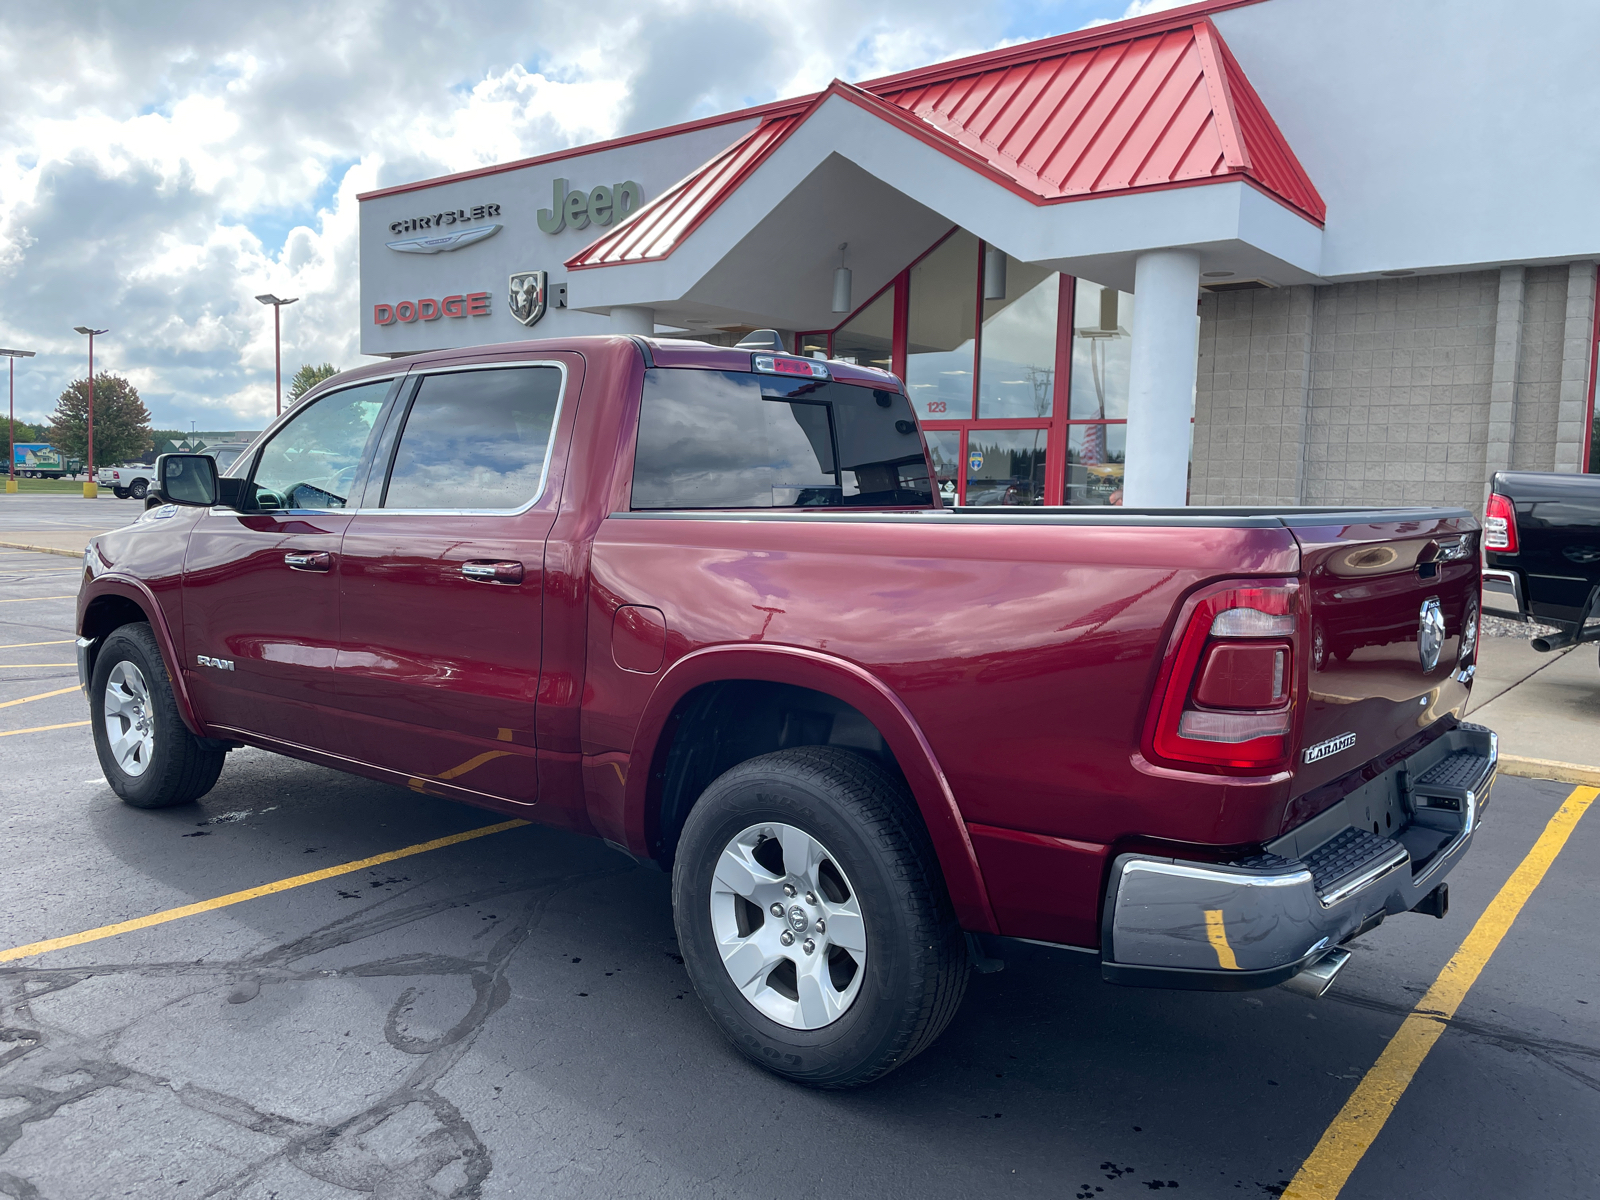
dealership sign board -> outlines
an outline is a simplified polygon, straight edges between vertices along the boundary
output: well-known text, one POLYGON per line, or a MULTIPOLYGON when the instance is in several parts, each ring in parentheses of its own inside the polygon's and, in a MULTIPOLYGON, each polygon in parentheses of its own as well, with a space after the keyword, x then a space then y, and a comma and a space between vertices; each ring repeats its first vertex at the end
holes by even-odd
POLYGON ((500 216, 500 204, 486 204, 439 212, 391 222, 389 232, 395 235, 409 233, 421 235, 385 243, 389 249, 404 253, 435 254, 456 249, 491 237, 503 227, 500 223, 482 224, 471 227, 453 228, 459 225, 466 226, 469 221, 481 221, 500 216))
POLYGON ((537 221, 540 229, 547 234, 557 234, 564 228, 580 230, 591 224, 604 227, 623 220, 637 210, 643 203, 641 184, 630 180, 609 187, 599 186, 587 191, 569 189, 567 179, 558 178, 553 181, 552 208, 538 210, 537 221))
POLYGON ((419 321, 433 321, 444 317, 457 318, 490 316, 489 295, 488 291, 447 296, 442 299, 405 300, 394 303, 379 303, 374 305, 374 324, 381 326, 419 321))

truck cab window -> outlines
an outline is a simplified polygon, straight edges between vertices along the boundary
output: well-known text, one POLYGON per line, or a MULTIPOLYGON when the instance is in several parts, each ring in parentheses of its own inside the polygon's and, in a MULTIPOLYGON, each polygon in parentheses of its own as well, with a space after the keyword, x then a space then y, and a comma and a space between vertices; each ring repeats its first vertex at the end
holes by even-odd
POLYGON ((283 509, 322 510, 345 508, 368 438, 392 381, 386 379, 333 392, 312 401, 279 430, 263 449, 246 492, 246 507, 258 510, 283 509))
POLYGON ((561 396, 562 372, 552 365, 427 375, 422 379, 405 420, 381 506, 386 509, 508 510, 522 508, 542 495, 550 443, 561 396))
POLYGON ((810 507, 924 505, 931 503, 926 462, 908 402, 896 392, 816 380, 800 381, 752 373, 654 368, 646 374, 633 476, 633 509, 810 507))

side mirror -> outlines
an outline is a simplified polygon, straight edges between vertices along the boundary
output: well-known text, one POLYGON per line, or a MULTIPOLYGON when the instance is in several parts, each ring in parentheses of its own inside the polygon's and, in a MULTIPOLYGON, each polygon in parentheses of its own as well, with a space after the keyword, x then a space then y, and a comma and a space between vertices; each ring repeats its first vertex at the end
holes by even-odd
POLYGON ((165 502, 184 506, 209 507, 218 503, 218 474, 214 457, 202 454, 166 454, 159 457, 156 470, 159 490, 165 502))

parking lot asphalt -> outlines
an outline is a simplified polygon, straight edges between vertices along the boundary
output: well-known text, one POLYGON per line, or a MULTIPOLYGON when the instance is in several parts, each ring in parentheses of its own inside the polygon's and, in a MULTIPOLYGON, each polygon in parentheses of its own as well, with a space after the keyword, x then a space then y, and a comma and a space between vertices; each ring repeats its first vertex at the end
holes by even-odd
MULTIPOLYGON (((1567 785, 1503 777, 1471 853, 1451 877, 1452 913, 1443 921, 1407 914, 1367 934, 1330 994, 1318 1001, 1282 990, 1218 995, 1111 988, 1088 956, 1011 943, 1002 973, 975 976, 958 1018, 927 1053, 858 1093, 809 1092, 764 1074, 730 1049, 701 1010, 678 958, 665 877, 591 841, 527 825, 127 933, 0 962, 0 1194, 48 1200, 106 1196, 333 1197, 923 1197, 1009 1195, 1110 1199, 1170 1191, 1197 1197, 1279 1195, 1573 789, 1567 785)), ((74 563, 0 549, 0 951, 104 926, 500 822, 500 816, 252 750, 234 751, 215 790, 196 805, 149 813, 123 806, 101 779, 71 661, 74 563)), ((1600 816, 1580 821, 1342 1190, 1346 1198, 1593 1197, 1600 1168, 1600 980, 1592 884, 1600 867, 1600 816)))

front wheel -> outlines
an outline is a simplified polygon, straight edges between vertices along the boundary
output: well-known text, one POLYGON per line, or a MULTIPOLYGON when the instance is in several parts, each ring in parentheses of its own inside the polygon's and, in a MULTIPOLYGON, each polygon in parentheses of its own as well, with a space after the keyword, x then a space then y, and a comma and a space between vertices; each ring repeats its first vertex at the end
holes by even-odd
POLYGON ((679 842, 673 874, 673 903, 680 948, 695 988, 721 1030, 744 1055, 777 1074, 815 1087, 844 1088, 868 1083, 907 1061, 935 1040, 958 1008, 966 986, 966 951, 927 834, 903 781, 867 755, 834 747, 813 746, 777 751, 735 766, 712 783, 691 811, 679 842))
POLYGON ((108 783, 125 802, 138 808, 162 808, 193 801, 210 791, 220 774, 227 751, 208 749, 182 722, 166 666, 148 623, 125 624, 108 636, 95 662, 89 693, 92 728, 97 754, 108 783))
POLYGON ((128 495, 137 500, 142 500, 146 497, 148 490, 148 481, 142 479, 138 479, 132 484, 128 490, 128 495))

